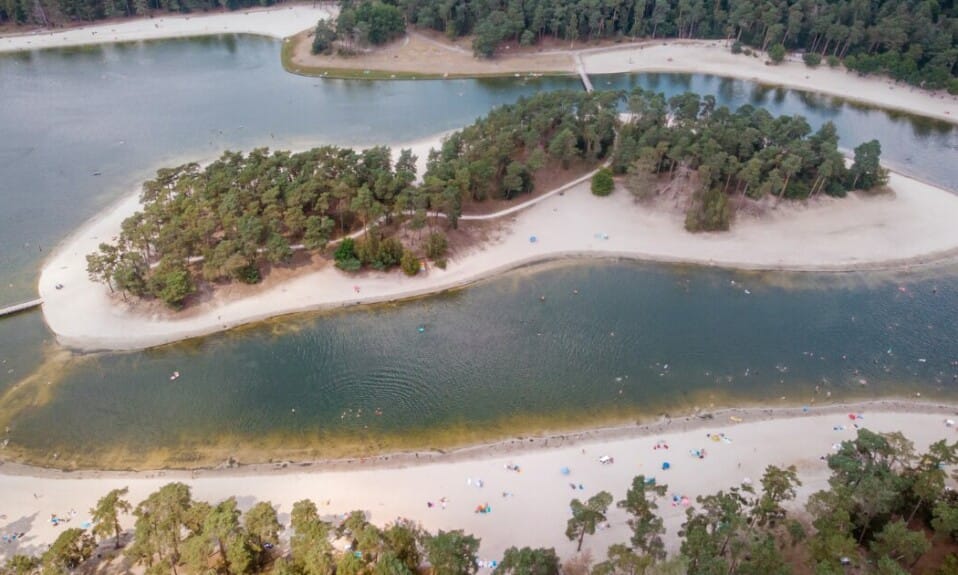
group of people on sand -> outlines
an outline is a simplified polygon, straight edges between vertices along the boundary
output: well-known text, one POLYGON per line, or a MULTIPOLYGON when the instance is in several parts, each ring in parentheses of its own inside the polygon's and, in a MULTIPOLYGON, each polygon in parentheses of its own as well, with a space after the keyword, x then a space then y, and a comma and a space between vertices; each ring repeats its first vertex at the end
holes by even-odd
POLYGON ((56 514, 51 514, 50 523, 55 527, 59 526, 60 523, 66 523, 72 521, 70 520, 78 514, 73 508, 68 512, 66 517, 62 517, 56 514))
POLYGON ((15 543, 21 540, 25 537, 26 533, 24 532, 17 532, 10 534, 3 534, 0 538, 3 542, 8 544, 15 543))

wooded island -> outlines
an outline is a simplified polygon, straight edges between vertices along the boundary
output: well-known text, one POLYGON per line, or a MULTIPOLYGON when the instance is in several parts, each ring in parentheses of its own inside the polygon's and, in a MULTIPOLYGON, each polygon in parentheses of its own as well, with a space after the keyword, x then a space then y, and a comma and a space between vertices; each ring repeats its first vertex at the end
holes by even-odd
POLYGON ((117 243, 103 243, 87 260, 90 277, 131 296, 155 298, 179 308, 200 282, 258 282, 268 266, 289 263, 295 251, 317 252, 338 241, 333 259, 342 270, 355 271, 365 267, 382 270, 401 265, 405 272, 415 276, 424 257, 444 268, 447 244, 442 228, 456 228, 462 215, 490 200, 511 201, 535 192, 537 179, 545 174, 568 181, 608 160, 637 197, 647 200, 671 189, 677 180, 689 198, 685 226, 691 231, 728 229, 733 215, 729 197, 803 199, 822 193, 839 197, 851 188, 870 188, 886 182, 877 140, 857 147, 852 167, 846 170, 833 125, 827 123, 814 135, 804 117, 775 117, 748 105, 735 112, 716 106, 713 98, 689 94, 672 97, 636 89, 633 93, 559 91, 539 94, 498 108, 466 128, 447 137, 440 148, 431 150, 423 178, 417 183, 416 158, 406 149, 393 162, 389 148, 380 146, 360 151, 328 145, 298 153, 255 150, 246 155, 230 151, 203 169, 196 162, 158 171, 156 178, 143 184, 142 210, 125 220, 117 243), (420 230, 428 226, 430 233, 404 245, 396 236, 400 229, 420 230), (626 102, 630 113, 626 122, 619 118, 619 106, 626 102))

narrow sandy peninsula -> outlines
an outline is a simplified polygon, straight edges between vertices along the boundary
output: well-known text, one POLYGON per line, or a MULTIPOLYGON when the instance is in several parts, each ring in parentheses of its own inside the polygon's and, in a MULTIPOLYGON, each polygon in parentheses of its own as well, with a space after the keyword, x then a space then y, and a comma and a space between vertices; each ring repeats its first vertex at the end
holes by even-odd
MULTIPOLYGON (((220 292, 182 312, 149 311, 110 296, 108 288, 87 278, 85 256, 119 233, 121 221, 139 208, 138 194, 133 194, 73 234, 45 263, 39 282, 44 317, 62 345, 82 350, 135 350, 208 334, 283 314, 404 299, 459 287, 526 264, 569 257, 601 257, 688 263, 746 269, 816 271, 899 268, 944 258, 958 252, 958 195, 893 172, 889 186, 894 193, 819 200, 803 204, 781 203, 759 216, 740 216, 729 232, 692 234, 684 230, 684 215, 678 210, 640 204, 624 188, 603 199, 591 195, 587 177, 502 212, 463 218, 462 225, 483 224, 488 240, 454 256, 445 270, 434 268, 411 278, 398 273, 367 272, 357 275, 344 273, 328 263, 272 285, 269 281, 252 295, 232 298, 220 292)), ((411 145, 422 164, 429 148, 438 146, 439 138, 411 145)))
MULTIPOLYGON (((499 559, 508 546, 554 547, 561 558, 573 556, 576 547, 563 536, 570 499, 607 490, 620 500, 634 476, 642 473, 668 485, 668 499, 661 502, 659 512, 665 521, 667 546, 674 551, 686 507, 669 503, 672 494, 689 498, 759 479, 767 465, 796 466, 803 484, 793 507, 800 510, 809 494, 825 487, 829 469, 820 457, 831 453, 837 443, 855 437, 856 425, 880 432, 902 431, 921 451, 937 439, 956 440, 956 430, 944 422, 958 411, 955 406, 887 402, 822 408, 748 409, 717 412, 709 419, 694 417, 540 440, 513 440, 447 454, 404 454, 370 460, 309 465, 281 465, 190 472, 160 471, 135 473, 50 471, 8 463, 0 467, 0 487, 5 501, 0 531, 26 532, 25 538, 0 547, 0 555, 42 552, 64 529, 90 521, 89 509, 110 489, 129 486, 129 501, 139 501, 165 483, 181 480, 191 486, 195 498, 212 502, 235 496, 244 510, 261 500, 278 506, 280 522, 288 523, 293 502, 306 498, 316 501, 325 518, 357 509, 367 511, 372 522, 381 525, 400 517, 416 520, 429 530, 463 529, 481 538, 480 559, 499 559), (70 524, 54 527, 48 519, 52 514, 72 518, 70 524), (476 505, 489 503, 491 514, 475 514, 476 505), (707 449, 704 460, 690 455, 690 449, 707 449), (712 441, 706 434, 725 434, 726 441, 712 441), (607 454, 615 463, 604 465, 597 460, 607 454), (668 449, 654 449, 656 443, 668 445, 668 449), (663 462, 670 462, 670 470, 662 471, 663 462), (508 470, 507 465, 517 465, 520 471, 508 470), (849 412, 862 417, 849 420, 849 412)), ((613 506, 608 526, 585 540, 595 557, 602 558, 608 545, 629 539, 625 513, 613 506)), ((124 519, 123 528, 132 528, 132 516, 124 519)))
POLYGON ((267 9, 251 9, 204 15, 172 15, 128 20, 61 30, 40 30, 28 33, 0 37, 0 53, 36 49, 72 47, 98 44, 228 34, 250 34, 282 39, 314 26, 318 20, 335 15, 338 9, 334 4, 290 4, 267 9))

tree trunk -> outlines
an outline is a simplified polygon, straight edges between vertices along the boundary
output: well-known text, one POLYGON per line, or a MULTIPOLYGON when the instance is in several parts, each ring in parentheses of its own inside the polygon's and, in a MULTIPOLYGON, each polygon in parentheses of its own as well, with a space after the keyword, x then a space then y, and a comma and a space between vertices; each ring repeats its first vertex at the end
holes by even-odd
POLYGON ((923 502, 923 498, 919 498, 919 499, 906 521, 906 525, 910 524, 918 510, 923 502))
POLYGON ((227 558, 226 550, 225 550, 222 539, 218 538, 217 542, 221 558, 225 566, 227 573, 231 573, 231 566, 227 558))
POLYGON ((35 8, 36 12, 41 16, 43 27, 51 27, 45 11, 42 4, 41 0, 35 0, 35 8))
POLYGON ((585 531, 586 530, 582 529, 578 542, 577 551, 577 553, 581 551, 581 547, 584 539, 585 531))

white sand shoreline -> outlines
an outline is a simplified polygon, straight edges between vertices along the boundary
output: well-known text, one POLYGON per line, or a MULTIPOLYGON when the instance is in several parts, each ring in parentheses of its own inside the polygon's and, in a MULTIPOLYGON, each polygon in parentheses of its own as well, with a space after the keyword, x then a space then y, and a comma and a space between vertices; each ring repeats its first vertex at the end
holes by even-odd
MULTIPOLYGON (((806 206, 784 203, 763 218, 742 217, 729 232, 714 234, 688 234, 680 215, 635 204, 625 189, 603 199, 591 196, 586 182, 494 221, 491 240, 451 259, 446 270, 432 269, 411 279, 399 273, 366 272, 359 275, 344 274, 330 265, 307 271, 241 299, 213 298, 180 315, 171 312, 148 316, 109 297, 107 287, 90 281, 85 272, 85 255, 119 232, 121 221, 139 207, 137 195, 128 197, 72 234, 45 262, 38 285, 45 319, 61 345, 84 351, 141 349, 206 335, 285 314, 409 299, 458 288, 521 266, 570 257, 616 258, 757 270, 814 271, 828 272, 899 269, 948 259, 958 254, 958 196, 893 172, 890 183, 896 195, 822 200, 806 206)), ((413 147, 421 162, 437 138, 418 142, 413 147)))
MULTIPOLYGON (((958 414, 958 405, 901 401, 874 401, 854 404, 803 408, 751 408, 714 411, 711 420, 693 416, 652 424, 553 436, 529 443, 526 438, 470 448, 418 462, 411 454, 307 468, 264 465, 221 470, 128 472, 85 471, 68 473, 7 463, 0 467, 0 502, 7 517, 0 525, 2 533, 15 529, 29 533, 23 541, 0 548, 0 555, 43 550, 60 532, 45 520, 51 514, 77 509, 76 523, 88 520, 87 510, 109 489, 130 486, 130 500, 136 502, 166 482, 182 481, 190 485, 196 498, 213 502, 235 495, 244 509, 263 499, 278 505, 282 522, 286 522, 293 502, 308 497, 320 502, 323 515, 358 509, 368 510, 374 523, 383 524, 400 515, 420 522, 429 530, 462 528, 482 538, 482 556, 496 560, 508 545, 554 546, 561 557, 571 557, 575 547, 562 536, 569 500, 605 489, 620 499, 633 476, 644 472, 669 485, 669 492, 693 497, 737 484, 747 477, 757 481, 766 465, 797 465, 803 484, 796 503, 800 506, 811 492, 824 487, 829 470, 819 457, 830 452, 834 443, 854 437, 855 429, 845 413, 864 415, 854 422, 877 432, 902 431, 921 451, 937 439, 955 440, 956 431, 942 423, 958 414), (472 513, 476 503, 491 503, 493 511, 489 516, 472 513), (726 433, 732 443, 707 441, 706 433, 726 433), (428 508, 426 502, 448 497, 448 509, 428 508), (708 449, 705 461, 688 456, 689 449, 708 449), (484 489, 466 485, 467 477, 484 479, 484 489), (596 459, 602 454, 615 457, 614 465, 600 465, 596 459), (651 449, 659 439, 669 442, 669 451, 651 449), (515 525, 528 525, 530 520, 542 528, 515 530, 515 525), (503 469, 510 463, 522 467, 519 474, 503 469), (571 491, 569 481, 584 485, 584 491, 571 491), (567 478, 558 471, 565 465, 573 470, 567 478), (660 470, 663 460, 672 463, 669 471, 660 470), (738 424, 729 419, 732 414, 744 420, 738 424), (515 495, 503 499, 503 490, 515 495)), ((609 544, 628 538, 624 515, 617 509, 610 514, 611 528, 585 540, 596 556, 601 558, 609 544)), ((662 503, 660 511, 667 524, 669 547, 676 548, 675 533, 684 516, 684 508, 662 503)), ((132 518, 125 518, 124 527, 132 527, 132 518)))
POLYGON ((246 34, 264 36, 281 40, 314 26, 319 19, 327 18, 339 12, 335 4, 292 4, 265 8, 257 8, 208 14, 177 15, 173 14, 103 23, 80 27, 37 31, 13 35, 0 36, 0 53, 28 50, 87 46, 91 45, 193 37, 226 34, 246 34))
MULTIPOLYGON (((779 65, 765 65, 767 58, 764 53, 756 57, 732 54, 722 40, 682 40, 678 41, 651 41, 615 47, 583 50, 579 53, 586 73, 591 75, 633 72, 664 73, 693 73, 740 79, 835 97, 845 100, 937 119, 954 124, 958 122, 958 97, 941 90, 932 92, 897 82, 885 76, 861 76, 842 67, 832 69, 824 64, 812 69, 793 56, 779 65)), ((593 78, 593 82, 601 89, 600 82, 593 78)))

